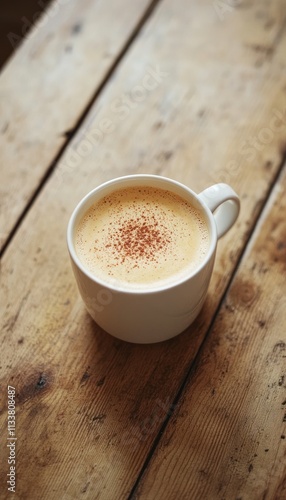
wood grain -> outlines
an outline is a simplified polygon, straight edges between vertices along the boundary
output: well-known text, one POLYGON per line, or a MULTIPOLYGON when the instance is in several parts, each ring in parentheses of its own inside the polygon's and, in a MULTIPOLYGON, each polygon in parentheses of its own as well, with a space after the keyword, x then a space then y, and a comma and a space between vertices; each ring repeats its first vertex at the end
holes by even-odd
MULTIPOLYGON (((2 246, 22 212, 56 157, 73 132, 74 128, 130 37, 143 16, 150 2, 146 0, 124 0, 120 2, 106 1, 81 0, 80 7, 76 0, 55 1, 50 5, 41 19, 34 25, 34 17, 24 16, 34 27, 1 73, 0 84, 1 113, 0 120, 1 174, 1 189, 0 242, 2 246)), ((25 33, 25 23, 23 23, 23 33, 25 33)))
POLYGON ((164 434, 139 487, 133 498, 149 498, 186 499, 193 498, 222 499, 240 498, 247 499, 283 500, 286 495, 286 337, 285 333, 286 315, 286 225, 284 216, 286 209, 286 163, 284 171, 271 196, 208 338, 185 387, 184 391, 164 434))
MULTIPOLYGON (((281 166, 285 143, 284 111, 285 107, 285 64, 282 54, 286 46, 281 0, 263 5, 264 18, 257 16, 257 7, 249 3, 222 23, 212 5, 208 1, 186 3, 182 0, 175 3, 168 0, 158 7, 97 101, 18 230, 4 255, 2 267, 2 285, 4 312, 2 325, 0 383, 4 390, 9 382, 17 387, 17 420, 17 498, 91 498, 126 498, 131 491, 208 330, 219 303, 281 166), (83 195, 101 182, 116 176, 136 172, 156 173, 180 180, 198 191, 218 181, 228 181, 242 198, 242 211, 236 227, 219 244, 215 269, 206 304, 197 321, 182 335, 163 344, 140 346, 119 342, 100 330, 85 311, 77 291, 68 260, 65 238, 66 225, 73 208, 83 195), (283 113, 269 142, 262 141, 261 129, 272 127, 276 109, 283 113), (253 44, 266 43, 273 48, 271 56, 262 58, 260 53, 248 47, 250 37, 253 44), (272 19, 271 28, 264 28, 266 16, 272 19), (244 143, 253 137, 257 146, 244 143)), ((6 422, 5 392, 1 392, 1 435, 5 436, 6 422)), ((1 470, 7 470, 6 457, 4 453, 1 457, 1 470)))

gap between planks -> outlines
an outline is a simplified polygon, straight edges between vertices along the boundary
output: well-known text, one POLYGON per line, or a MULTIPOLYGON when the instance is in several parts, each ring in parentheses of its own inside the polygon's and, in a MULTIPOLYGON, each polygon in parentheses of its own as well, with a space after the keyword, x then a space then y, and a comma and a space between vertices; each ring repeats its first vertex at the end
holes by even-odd
POLYGON ((62 146, 48 167, 41 180, 40 181, 38 186, 28 201, 26 205, 10 232, 0 252, 0 258, 3 257, 13 238, 21 225, 27 214, 40 194, 46 183, 54 171, 58 163, 76 134, 80 128, 97 99, 98 99, 110 79, 124 58, 128 51, 146 23, 162 0, 152 0, 135 27, 120 52, 114 60, 107 72, 80 116, 77 121, 74 127, 70 130, 66 141, 62 146))
POLYGON ((270 185, 267 193, 256 218, 250 230, 244 247, 230 276, 228 284, 215 311, 208 329, 197 352, 177 393, 167 412, 166 417, 161 426, 139 474, 137 479, 127 499, 128 500, 135 500, 136 491, 157 447, 158 446, 170 420, 189 380, 195 371, 205 344, 211 332, 221 308, 226 298, 234 280, 238 270, 251 243, 258 224, 263 217, 264 213, 267 212, 269 203, 271 203, 271 198, 276 186, 279 182, 279 179, 282 177, 284 168, 286 168, 286 151, 282 154, 282 158, 275 177, 270 185))

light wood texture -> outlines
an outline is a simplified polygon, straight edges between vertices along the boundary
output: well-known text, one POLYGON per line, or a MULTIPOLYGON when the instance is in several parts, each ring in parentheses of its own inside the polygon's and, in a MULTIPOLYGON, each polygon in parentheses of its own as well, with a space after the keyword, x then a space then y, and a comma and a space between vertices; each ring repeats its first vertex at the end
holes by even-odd
MULTIPOLYGON (((81 0, 80 5, 76 0, 54 1, 28 34, 24 42, 1 73, 0 84, 1 111, 0 116, 1 177, 0 208, 0 241, 2 245, 55 158, 69 137, 85 109, 144 14, 150 2, 146 0, 124 0, 117 2, 110 0, 103 1, 81 0)), ((26 15, 27 23, 34 25, 34 17, 26 15)), ((23 34, 28 29, 23 22, 23 34)))
POLYGON ((283 500, 286 496, 286 339, 285 331, 286 317, 286 225, 285 221, 286 203, 286 163, 283 174, 277 184, 258 225, 222 307, 188 380, 185 389, 134 498, 157 498, 178 499, 200 498, 213 499, 248 499, 283 500))
MULTIPOLYGON (((158 6, 92 109, 39 196, 27 214, 4 255, 2 267, 2 285, 4 309, 0 375, 2 412, 0 422, 1 436, 6 432, 5 388, 9 382, 17 388, 17 498, 107 499, 126 499, 130 493, 202 343, 240 256, 279 171, 285 150, 284 114, 278 122, 274 111, 283 112, 286 103, 284 54, 286 45, 282 0, 260 6, 261 17, 256 6, 246 3, 222 21, 210 2, 174 2, 167 0, 158 6), (83 195, 101 182, 116 176, 136 172, 156 173, 180 180, 198 191, 218 181, 230 182, 242 198, 242 211, 235 228, 219 242, 216 264, 206 304, 196 322, 179 337, 159 345, 139 346, 119 342, 101 331, 88 316, 78 295, 68 259, 65 238, 66 227, 71 211, 83 195), (260 131, 275 125, 271 140, 260 131), (268 46, 269 55, 255 47, 268 46), (255 140, 255 146, 247 143, 250 138, 255 140)), ((204 411, 212 412, 212 399, 204 401, 204 411)), ((5 452, 1 457, 1 471, 7 468, 5 452)), ((155 480, 156 468, 150 474, 155 480)))

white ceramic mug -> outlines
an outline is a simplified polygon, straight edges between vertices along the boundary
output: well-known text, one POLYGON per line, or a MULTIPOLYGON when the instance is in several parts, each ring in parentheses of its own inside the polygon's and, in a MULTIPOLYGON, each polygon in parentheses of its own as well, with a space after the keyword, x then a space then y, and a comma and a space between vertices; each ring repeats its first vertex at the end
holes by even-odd
POLYGON ((67 232, 67 241, 73 269, 80 293, 88 311, 99 326, 112 335, 123 340, 135 343, 153 343, 166 340, 179 334, 192 323, 199 313, 204 303, 213 269, 217 244, 217 240, 231 228, 238 216, 240 207, 239 197, 228 184, 216 184, 197 194, 186 186, 176 181, 164 177, 153 175, 132 175, 114 179, 99 186, 86 195, 76 207, 70 219, 67 232), (209 249, 203 262, 193 271, 188 273, 184 278, 174 282, 170 285, 154 287, 154 283, 149 290, 121 289, 106 283, 92 274, 84 266, 77 256, 74 242, 76 229, 80 220, 88 209, 97 201, 117 189, 131 186, 149 186, 165 189, 179 195, 204 213, 207 222, 210 238, 209 249))

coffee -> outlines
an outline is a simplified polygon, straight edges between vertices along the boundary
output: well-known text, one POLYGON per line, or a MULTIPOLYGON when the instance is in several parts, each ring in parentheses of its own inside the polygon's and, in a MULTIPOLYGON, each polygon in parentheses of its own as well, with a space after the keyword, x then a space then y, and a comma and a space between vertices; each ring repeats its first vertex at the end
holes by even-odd
POLYGON ((75 236, 75 246, 77 254, 84 267, 88 269, 90 273, 107 283, 128 289, 148 289, 171 284, 185 277, 201 265, 208 251, 210 239, 207 223, 202 211, 195 208, 192 204, 173 192, 160 188, 140 186, 142 187, 128 187, 116 190, 93 204, 87 211, 79 223, 75 236))

